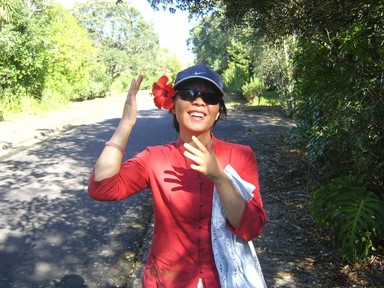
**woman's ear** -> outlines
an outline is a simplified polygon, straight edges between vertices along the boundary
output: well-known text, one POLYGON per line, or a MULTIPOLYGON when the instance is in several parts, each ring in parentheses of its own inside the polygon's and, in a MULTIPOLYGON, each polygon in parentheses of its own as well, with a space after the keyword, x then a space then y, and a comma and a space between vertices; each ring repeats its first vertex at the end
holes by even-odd
POLYGON ((219 111, 216 116, 215 120, 216 122, 219 118, 221 114, 219 111))
POLYGON ((174 107, 170 110, 173 115, 175 115, 176 114, 175 109, 175 107, 174 107))

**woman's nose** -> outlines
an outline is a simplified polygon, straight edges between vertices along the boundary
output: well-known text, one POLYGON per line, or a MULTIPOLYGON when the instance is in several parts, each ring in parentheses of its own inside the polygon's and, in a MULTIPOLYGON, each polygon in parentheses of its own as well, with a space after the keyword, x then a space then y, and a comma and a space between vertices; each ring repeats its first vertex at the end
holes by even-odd
POLYGON ((205 106, 206 104, 201 97, 197 97, 192 103, 194 105, 201 106, 205 106))

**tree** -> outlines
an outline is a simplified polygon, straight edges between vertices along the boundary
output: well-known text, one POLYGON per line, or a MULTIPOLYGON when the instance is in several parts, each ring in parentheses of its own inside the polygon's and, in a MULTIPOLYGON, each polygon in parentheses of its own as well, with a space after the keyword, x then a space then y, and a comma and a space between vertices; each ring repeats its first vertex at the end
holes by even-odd
MULTIPOLYGON (((68 91, 62 90, 61 92, 68 95, 71 100, 85 99, 101 95, 94 95, 95 91, 86 91, 85 87, 89 87, 92 81, 92 74, 95 68, 96 49, 89 38, 87 30, 79 26, 76 19, 61 5, 57 5, 46 10, 41 17, 35 17, 36 36, 43 40, 47 49, 45 62, 47 71, 46 87, 57 91, 63 87, 68 87, 68 91)), ((103 70, 102 66, 98 65, 96 69, 103 70)))
POLYGON ((21 0, 19 1, 4 0, 0 0, 0 29, 4 24, 12 22, 15 16, 17 16, 22 4, 21 0))
POLYGON ((204 15, 199 23, 191 30, 189 42, 193 44, 192 50, 196 56, 197 62, 206 63, 215 70, 222 74, 224 83, 228 91, 237 93, 241 93, 241 89, 244 84, 249 81, 252 74, 251 59, 253 56, 251 52, 252 46, 248 44, 251 40, 249 27, 246 22, 241 26, 234 26, 225 19, 225 15, 219 11, 216 11, 208 15, 204 15))
POLYGON ((29 7, 23 2, 19 1, 15 1, 13 6, 3 2, 4 7, 8 7, 8 23, 4 24, 0 27, 2 37, 0 37, 0 93, 2 105, 6 105, 11 110, 20 108, 20 100, 23 95, 28 95, 36 98, 40 98, 44 85, 45 73, 43 56, 44 46, 44 42, 35 36, 34 26, 31 20, 29 7))
POLYGON ((262 79, 265 84, 267 89, 270 90, 276 91, 279 95, 280 104, 287 115, 291 116, 296 106, 296 102, 293 96, 293 92, 295 85, 295 81, 293 73, 294 71, 294 61, 295 53, 298 44, 296 35, 292 35, 273 41, 269 41, 264 37, 259 40, 253 48, 254 57, 254 61, 252 64, 255 69, 254 74, 258 79, 262 79))
POLYGON ((91 38, 98 49, 98 59, 106 66, 107 72, 112 81, 116 80, 120 77, 131 79, 135 74, 142 73, 149 75, 158 74, 159 66, 159 45, 158 36, 151 25, 145 21, 139 11, 123 2, 116 4, 116 1, 110 0, 98 0, 96 1, 89 1, 74 7, 73 12, 80 24, 88 30, 91 38))
POLYGON ((221 74, 228 67, 229 57, 226 47, 230 46, 231 38, 227 35, 232 35, 232 28, 227 25, 223 14, 217 13, 218 14, 204 16, 198 24, 194 26, 190 32, 190 37, 188 40, 192 47, 192 51, 196 58, 197 63, 205 63, 221 74), (229 29, 231 32, 227 33, 229 29))
MULTIPOLYGON (((85 29, 80 27, 74 17, 60 5, 54 5, 49 1, 40 0, 36 1, 14 1, 8 23, 1 25, 0 50, 0 97, 2 110, 18 112, 24 108, 22 103, 35 103, 39 105, 45 105, 53 100, 63 103, 69 99, 83 99, 89 97, 90 91, 85 91, 83 87, 91 87, 91 73, 96 70, 92 63, 95 51, 85 29)), ((98 72, 103 67, 97 67, 98 72)))

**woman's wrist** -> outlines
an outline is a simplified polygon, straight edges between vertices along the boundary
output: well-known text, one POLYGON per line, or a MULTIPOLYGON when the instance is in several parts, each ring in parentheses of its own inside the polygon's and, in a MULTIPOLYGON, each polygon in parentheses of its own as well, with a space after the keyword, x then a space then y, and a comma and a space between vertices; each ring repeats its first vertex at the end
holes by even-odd
POLYGON ((228 176, 224 171, 224 170, 221 171, 215 176, 211 178, 211 180, 216 186, 219 185, 230 182, 230 180, 228 176))
POLYGON ((115 148, 120 151, 124 156, 125 152, 125 149, 119 145, 111 141, 107 141, 105 144, 105 146, 110 146, 115 148))
POLYGON ((121 128, 125 130, 126 132, 127 130, 130 131, 132 129, 135 124, 136 123, 130 120, 126 119, 122 118, 124 119, 121 119, 119 123, 117 128, 121 128))

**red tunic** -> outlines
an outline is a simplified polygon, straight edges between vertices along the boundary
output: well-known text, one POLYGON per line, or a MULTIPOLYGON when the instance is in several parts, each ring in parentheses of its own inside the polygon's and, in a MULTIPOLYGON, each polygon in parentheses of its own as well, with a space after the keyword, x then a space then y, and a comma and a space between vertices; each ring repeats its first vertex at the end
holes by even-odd
MULTIPOLYGON (((199 278, 203 279, 204 287, 221 287, 213 256, 210 233, 213 190, 214 184, 200 173, 195 171, 190 168, 191 161, 182 154, 185 150, 180 139, 178 141, 162 146, 149 147, 136 156, 124 162, 118 174, 110 178, 95 182, 93 174, 90 180, 88 190, 90 197, 97 200, 108 201, 121 200, 149 187, 152 193, 154 208, 154 231, 152 244, 148 257, 143 277, 143 287, 177 287, 184 288, 191 287, 196 288, 199 278)), ((235 230, 227 223, 231 232, 246 240, 250 240, 260 235, 263 229, 266 217, 259 191, 258 174, 256 159, 251 149, 247 146, 225 142, 214 138, 213 149, 223 168, 229 164, 235 169, 242 179, 255 185, 254 196, 246 205, 242 217, 240 226, 235 230)))

